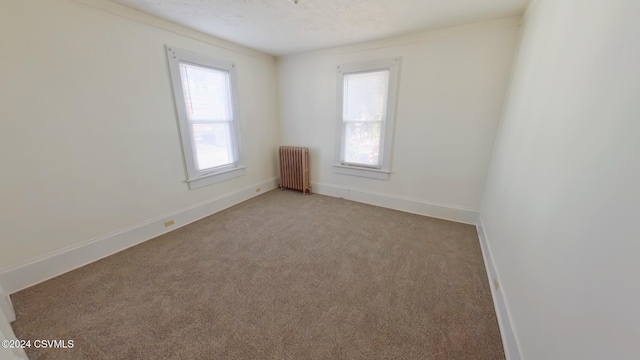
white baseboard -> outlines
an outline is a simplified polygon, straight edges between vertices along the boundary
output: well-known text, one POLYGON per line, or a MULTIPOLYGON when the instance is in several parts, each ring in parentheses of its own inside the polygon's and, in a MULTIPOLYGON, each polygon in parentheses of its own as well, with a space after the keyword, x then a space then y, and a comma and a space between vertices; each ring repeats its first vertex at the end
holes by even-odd
MULTIPOLYGON (((15 314, 9 297, 0 285, 0 341, 5 340, 16 340, 16 338, 10 323, 15 320, 15 314)), ((0 359, 17 360, 28 359, 24 350, 20 348, 16 349, 11 349, 0 346, 0 359)))
POLYGON ((501 334, 506 360, 524 360, 519 347, 517 338, 513 328, 509 309, 502 292, 500 278, 497 273, 495 265, 488 241, 481 218, 479 216, 478 221, 477 229, 483 257, 490 286, 492 296, 501 334))
POLYGON ((2 313, 4 317, 7 321, 11 322, 15 321, 16 318, 12 303, 10 298, 9 295, 4 293, 1 286, 0 287, 0 313, 2 313))
POLYGON ((31 261, 0 271, 0 284, 4 289, 4 294, 11 294, 108 256, 203 218, 277 187, 278 180, 274 178, 244 189, 217 197, 176 211, 140 224, 66 248, 40 257, 31 261), (169 220, 174 220, 176 224, 166 228, 163 223, 169 220), (262 188, 261 192, 257 193, 255 188, 262 188))
POLYGON ((420 200, 395 195, 378 193, 348 188, 340 186, 320 183, 312 183, 312 191, 319 194, 336 197, 406 212, 473 225, 477 225, 478 216, 478 212, 474 210, 443 204, 431 203, 420 200))
MULTIPOLYGON (((22 348, 6 348, 0 345, 0 359, 13 360, 29 360, 26 354, 22 348)), ((3 314, 0 312, 0 341, 9 340, 16 340, 16 338, 9 321, 5 319, 3 314)))

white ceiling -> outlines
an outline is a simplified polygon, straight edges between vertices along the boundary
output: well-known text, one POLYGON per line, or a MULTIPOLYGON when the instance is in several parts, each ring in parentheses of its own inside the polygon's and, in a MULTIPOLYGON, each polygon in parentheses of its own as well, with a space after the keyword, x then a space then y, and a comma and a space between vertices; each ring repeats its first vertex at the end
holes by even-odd
POLYGON ((274 55, 284 55, 386 38, 450 26, 488 20, 522 13, 529 0, 299 0, 297 5, 291 0, 111 0, 116 2, 221 38, 274 55))

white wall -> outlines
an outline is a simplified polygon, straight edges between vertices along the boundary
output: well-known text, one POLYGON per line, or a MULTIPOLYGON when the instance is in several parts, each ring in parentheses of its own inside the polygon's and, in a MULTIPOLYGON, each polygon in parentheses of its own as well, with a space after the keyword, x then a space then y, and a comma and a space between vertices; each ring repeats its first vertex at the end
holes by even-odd
POLYGON ((372 43, 278 58, 280 133, 282 144, 308 146, 311 151, 311 179, 314 184, 334 186, 402 198, 409 198, 417 201, 476 211, 479 207, 516 44, 520 21, 520 17, 464 26, 372 43), (396 127, 391 179, 387 181, 333 174, 336 127, 336 67, 340 64, 391 57, 402 56, 396 127))
POLYGON ((527 360, 606 359, 637 359, 640 334, 640 238, 637 224, 640 213, 640 12, 640 2, 633 0, 586 1, 582 0, 565 1, 539 0, 527 14, 519 53, 481 210, 481 216, 523 358, 527 360))
POLYGON ((148 220, 276 177, 277 122, 276 77, 276 62, 274 58, 102 0, 3 0, 0 6, 0 114, 2 121, 0 136, 0 161, 3 170, 0 179, 0 242, 0 270, 38 257, 148 220), (185 181, 185 172, 164 44, 173 45, 235 62, 237 66, 241 123, 248 172, 245 176, 190 192, 185 181))

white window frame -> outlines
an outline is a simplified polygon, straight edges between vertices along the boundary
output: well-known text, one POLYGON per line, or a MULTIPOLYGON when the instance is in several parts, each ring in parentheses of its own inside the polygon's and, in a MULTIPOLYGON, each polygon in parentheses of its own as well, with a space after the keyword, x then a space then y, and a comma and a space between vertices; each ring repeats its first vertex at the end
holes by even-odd
POLYGON ((244 175, 246 171, 243 160, 240 129, 236 68, 234 63, 227 61, 216 60, 202 54, 166 45, 167 54, 180 133, 187 176, 186 180, 192 190, 244 175), (198 66, 207 67, 228 72, 230 79, 230 86, 233 116, 232 127, 232 147, 236 161, 232 164, 205 170, 197 170, 195 155, 195 143, 189 122, 185 104, 180 71, 180 63, 188 63, 198 66))
POLYGON ((393 145, 399 77, 399 72, 401 57, 389 58, 337 66, 337 115, 336 142, 334 172, 338 174, 358 176, 382 180, 390 180, 393 145), (344 91, 344 76, 350 74, 377 71, 380 70, 389 70, 388 96, 385 117, 383 121, 381 140, 381 159, 380 166, 373 167, 364 165, 347 163, 344 160, 344 144, 345 128, 343 119, 344 91))

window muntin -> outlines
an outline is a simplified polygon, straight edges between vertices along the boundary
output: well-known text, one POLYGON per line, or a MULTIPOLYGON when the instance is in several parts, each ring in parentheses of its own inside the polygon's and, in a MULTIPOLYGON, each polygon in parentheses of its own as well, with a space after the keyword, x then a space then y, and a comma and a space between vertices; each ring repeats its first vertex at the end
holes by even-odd
POLYGON ((186 112, 189 125, 190 137, 192 141, 196 168, 198 172, 205 172, 209 170, 234 164, 236 160, 233 129, 233 122, 234 118, 231 92, 230 75, 227 71, 186 63, 180 62, 180 73, 186 112))
POLYGON ((233 178, 244 174, 241 152, 239 119, 236 89, 235 65, 229 62, 214 60, 200 54, 167 46, 170 70, 187 174, 187 181, 192 189, 233 178))
POLYGON ((335 172, 340 174, 361 176, 379 179, 388 179, 390 174, 392 145, 395 116, 395 109, 400 58, 395 58, 343 65, 339 66, 337 73, 338 117, 335 172))
POLYGON ((382 141, 384 137, 384 123, 386 118, 389 78, 389 69, 375 71, 345 74, 344 78, 343 109, 343 149, 342 164, 349 164, 381 168, 381 159, 382 141))

